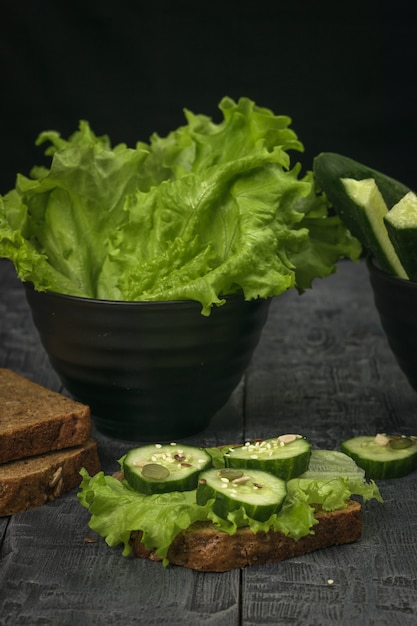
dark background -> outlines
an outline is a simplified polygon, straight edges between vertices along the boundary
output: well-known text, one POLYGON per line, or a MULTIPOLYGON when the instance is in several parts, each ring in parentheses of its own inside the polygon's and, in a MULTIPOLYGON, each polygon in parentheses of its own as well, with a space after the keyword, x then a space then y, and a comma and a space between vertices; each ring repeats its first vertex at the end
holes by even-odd
POLYGON ((39 131, 53 128, 66 137, 77 128, 79 119, 87 119, 96 133, 109 135, 114 143, 123 141, 133 146, 138 139, 147 140, 154 130, 163 135, 184 123, 183 108, 212 116, 215 121, 221 120, 217 106, 224 94, 236 99, 245 95, 278 114, 288 114, 306 150, 300 161, 309 170, 314 155, 322 151, 341 152, 417 187, 415 160, 417 133, 416 88, 416 24, 412 1, 382 2, 377 0, 327 1, 257 1, 139 0, 0 0, 0 194, 14 186, 16 172, 28 174, 32 165, 43 161, 43 149, 33 146, 39 131))

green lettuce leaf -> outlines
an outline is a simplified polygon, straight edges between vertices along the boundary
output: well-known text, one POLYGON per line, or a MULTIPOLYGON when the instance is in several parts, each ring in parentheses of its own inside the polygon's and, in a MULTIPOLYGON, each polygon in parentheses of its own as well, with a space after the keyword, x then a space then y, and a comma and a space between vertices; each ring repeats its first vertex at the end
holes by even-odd
POLYGON ((372 499, 382 500, 378 487, 374 481, 366 482, 365 477, 365 472, 349 457, 342 452, 325 450, 313 450, 309 462, 309 469, 299 477, 291 480, 287 484, 288 494, 291 499, 305 498, 308 503, 319 505, 326 511, 330 511, 346 507, 346 501, 354 494, 362 497, 364 501, 372 499))
POLYGON ((78 130, 66 140, 55 131, 42 132, 38 138, 37 145, 48 144, 46 154, 52 158, 50 167, 33 168, 30 177, 17 175, 16 188, 0 199, 0 255, 12 259, 22 281, 32 282, 36 289, 110 300, 162 300, 191 299, 201 302, 203 313, 208 315, 212 306, 224 304, 222 296, 242 291, 246 299, 276 296, 293 287, 301 291, 310 286, 313 280, 333 272, 340 257, 359 258, 360 245, 349 233, 337 217, 328 215, 328 201, 316 191, 311 171, 301 177, 299 163, 291 167, 289 150, 303 151, 303 146, 290 126, 291 118, 276 115, 245 97, 236 102, 226 97, 218 104, 224 119, 216 124, 209 117, 185 111, 186 124, 162 138, 154 133, 148 143, 138 142, 133 149, 122 143, 113 147, 108 136, 96 136, 86 121, 81 121, 78 130))
POLYGON ((299 196, 295 208, 303 214, 302 221, 295 225, 294 229, 305 229, 308 233, 308 237, 304 237, 298 246, 293 250, 289 250, 289 259, 294 268, 296 286, 300 292, 312 287, 313 280, 317 277, 323 278, 335 272, 337 263, 340 258, 351 258, 358 261, 361 251, 361 247, 358 242, 345 227, 338 216, 329 214, 327 201, 323 193, 319 190, 311 172, 308 172, 303 180, 311 182, 311 191, 307 197, 299 196))
POLYGON ((272 515, 268 520, 261 522, 250 517, 246 513, 245 509, 242 507, 233 511, 229 512, 226 519, 221 518, 210 508, 208 512, 208 519, 220 530, 232 535, 240 528, 245 527, 249 527, 253 533, 262 532, 267 532, 271 530, 281 533, 296 540, 307 535, 314 533, 314 526, 318 523, 314 516, 314 507, 309 504, 307 499, 301 491, 293 496, 287 496, 282 507, 278 513, 272 515))
POLYGON ((85 470, 81 470, 82 480, 78 496, 80 503, 91 511, 90 528, 106 539, 107 544, 112 547, 120 544, 124 544, 123 555, 127 556, 131 551, 129 540, 131 531, 138 530, 142 531, 142 542, 148 550, 156 548, 156 554, 165 561, 169 546, 180 531, 187 528, 194 522, 207 519, 210 503, 204 506, 197 505, 195 491, 174 492, 147 496, 134 491, 126 482, 122 482, 111 476, 106 476, 102 471, 91 478, 85 470))
POLYGON ((225 462, 224 453, 225 449, 222 447, 215 447, 213 448, 205 448, 205 450, 211 457, 211 463, 213 467, 217 468, 221 468, 225 467, 225 462))

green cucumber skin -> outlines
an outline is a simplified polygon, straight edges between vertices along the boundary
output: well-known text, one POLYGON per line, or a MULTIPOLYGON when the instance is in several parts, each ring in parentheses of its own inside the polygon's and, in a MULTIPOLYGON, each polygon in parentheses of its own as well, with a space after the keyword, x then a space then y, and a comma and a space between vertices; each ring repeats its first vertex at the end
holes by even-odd
POLYGON ((213 509, 214 513, 223 519, 227 519, 228 513, 243 507, 248 516, 261 522, 268 520, 272 514, 277 513, 281 508, 286 496, 287 491, 285 482, 274 476, 270 475, 269 479, 274 481, 279 487, 281 493, 274 503, 261 504, 257 505, 252 503, 244 502, 238 498, 235 499, 229 496, 226 492, 216 488, 209 483, 210 479, 210 473, 217 472, 217 470, 209 470, 201 474, 197 489, 196 496, 197 504, 203 506, 210 500, 214 500, 213 505, 213 509))
POLYGON ((417 228, 395 228, 389 221, 384 219, 384 221, 388 234, 402 265, 407 273, 409 280, 416 282, 417 280, 417 228))
POLYGON ((253 459, 244 455, 238 456, 238 449, 235 449, 236 456, 225 454, 224 457, 226 467, 262 470, 272 474, 283 480, 287 481, 298 476, 307 471, 311 454, 311 444, 305 440, 301 440, 305 443, 305 450, 292 457, 286 458, 279 458, 263 459, 261 458, 253 459))
POLYGON ((403 196, 410 192, 410 188, 398 181, 376 170, 337 153, 320 153, 314 160, 313 169, 315 177, 320 187, 325 193, 328 199, 347 227, 366 249, 375 255, 382 268, 391 273, 394 270, 377 242, 375 251, 375 239, 369 231, 370 227, 355 203, 346 193, 341 178, 350 178, 359 180, 374 178, 388 208, 392 208, 403 196))
MULTIPOLYGON (((354 460, 356 464, 364 470, 366 478, 370 479, 379 480, 391 479, 404 477, 417 469, 417 447, 415 446, 408 456, 397 459, 383 461, 378 459, 364 458, 364 453, 358 452, 351 447, 356 447, 356 443, 359 438, 352 438, 341 443, 341 451, 348 455, 354 460)), ((361 437, 361 439, 373 439, 373 437, 361 437)))

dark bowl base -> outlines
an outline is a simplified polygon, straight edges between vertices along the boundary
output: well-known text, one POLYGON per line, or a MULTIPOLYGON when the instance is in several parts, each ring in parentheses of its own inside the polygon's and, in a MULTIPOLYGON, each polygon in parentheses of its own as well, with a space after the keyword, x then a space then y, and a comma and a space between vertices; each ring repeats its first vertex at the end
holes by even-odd
POLYGON ((93 388, 89 386, 87 398, 71 391, 71 383, 63 379, 63 384, 75 399, 86 404, 89 402, 93 422, 99 432, 110 437, 127 441, 156 442, 168 442, 198 434, 207 427, 212 417, 229 399, 230 393, 226 392, 220 397, 216 395, 216 403, 205 404, 203 408, 194 393, 187 397, 179 397, 175 390, 162 392, 145 398, 140 392, 117 390, 110 394, 98 389, 96 397, 102 397, 101 401, 94 402, 92 395, 93 388), (189 409, 191 405, 195 406, 193 410, 189 409))
POLYGON ((205 421, 198 421, 192 419, 188 422, 183 419, 180 423, 173 427, 166 426, 165 428, 160 428, 161 420, 155 424, 155 418, 135 415, 135 418, 130 421, 125 419, 122 424, 115 423, 113 419, 92 414, 92 420, 98 431, 102 434, 112 438, 125 441, 138 442, 166 443, 174 441, 199 434, 202 431, 209 425, 210 417, 207 417, 205 421))
MULTIPOLYGON (((129 376, 129 386, 114 380, 114 373, 108 377, 109 382, 106 386, 88 381, 68 377, 61 372, 60 377, 62 384, 74 398, 90 407, 93 421, 99 432, 110 437, 127 441, 166 442, 198 434, 207 427, 211 419, 227 402, 240 381, 250 361, 252 348, 244 355, 229 357, 229 362, 213 369, 210 365, 200 364, 200 369, 189 370, 180 368, 176 371, 170 370, 162 375, 160 371, 150 378, 145 386, 139 387, 133 376, 129 376), (222 372, 223 378, 218 378, 218 371, 222 372)), ((58 370, 63 368, 56 367, 54 360, 50 359, 53 366, 58 370)))

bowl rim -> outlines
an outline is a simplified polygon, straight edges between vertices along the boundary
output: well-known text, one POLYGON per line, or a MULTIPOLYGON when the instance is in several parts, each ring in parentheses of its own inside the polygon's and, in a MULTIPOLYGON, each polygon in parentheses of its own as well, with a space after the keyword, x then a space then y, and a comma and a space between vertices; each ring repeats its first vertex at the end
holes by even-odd
MULTIPOLYGON (((139 300, 135 301, 129 300, 115 300, 92 298, 67 294, 46 290, 45 291, 37 290, 31 282, 24 282, 23 285, 26 293, 31 293, 38 297, 47 296, 58 300, 89 304, 93 306, 105 306, 148 307, 156 307, 189 306, 202 308, 203 304, 198 300, 190 299, 162 300, 139 300)), ((221 308, 229 301, 235 301, 239 300, 249 303, 253 303, 261 301, 266 303, 271 301, 273 297, 259 297, 246 299, 243 291, 238 291, 234 293, 219 296, 220 303, 213 303, 213 308, 221 308)))
POLYGON ((408 289, 413 289, 417 288, 417 282, 409 280, 388 272, 380 267, 375 257, 369 254, 366 258, 366 263, 370 274, 374 274, 378 276, 383 280, 393 283, 402 285, 408 289))

